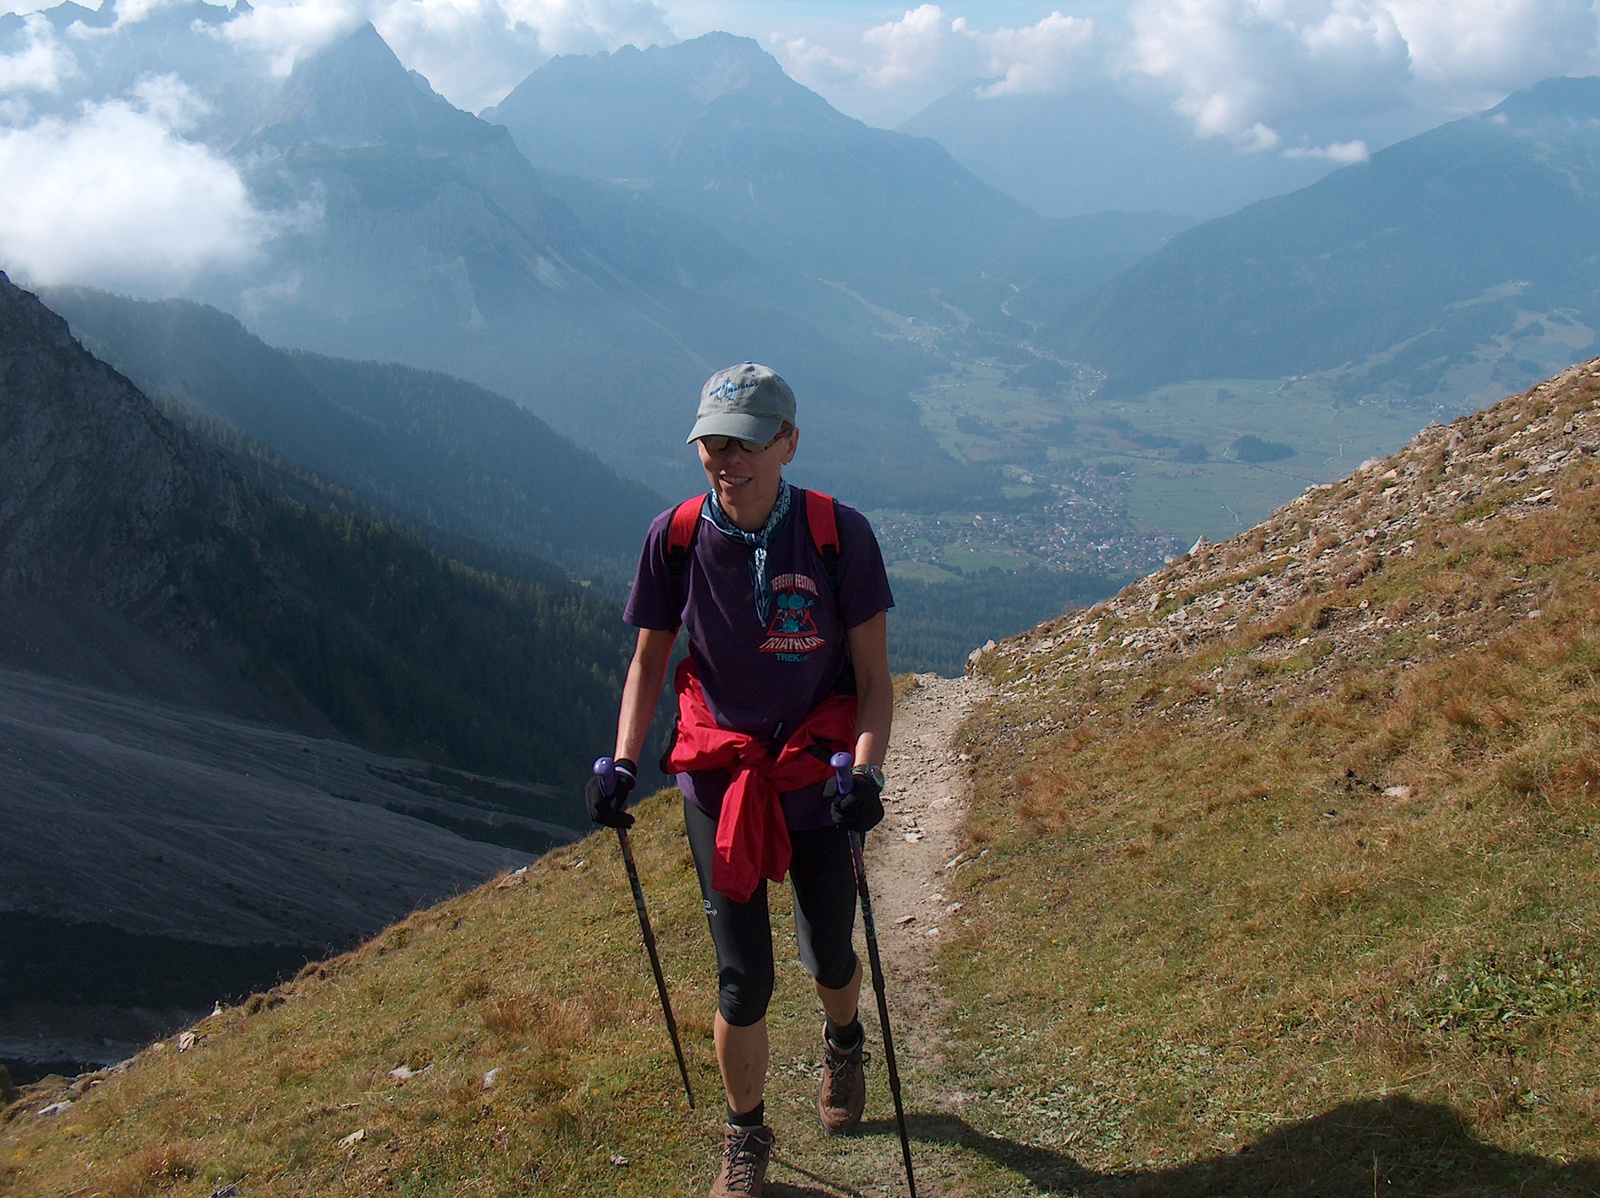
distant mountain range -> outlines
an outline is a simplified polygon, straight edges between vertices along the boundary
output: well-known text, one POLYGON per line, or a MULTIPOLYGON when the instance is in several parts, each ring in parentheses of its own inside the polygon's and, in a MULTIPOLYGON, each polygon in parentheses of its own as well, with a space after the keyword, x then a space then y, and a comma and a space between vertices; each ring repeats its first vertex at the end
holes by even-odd
POLYGON ((1026 283, 1053 270, 1060 299, 1077 297, 1157 247, 1181 223, 1165 217, 1049 221, 981 182, 932 141, 861 126, 791 80, 753 41, 717 34, 667 49, 552 60, 481 119, 453 108, 399 61, 370 25, 298 62, 286 80, 243 69, 224 46, 228 9, 190 2, 114 28, 103 15, 66 4, 44 14, 78 49, 79 72, 32 108, 70 119, 76 102, 124 95, 147 73, 176 72, 206 104, 190 133, 230 159, 278 230, 255 263, 193 279, 184 296, 229 311, 269 344, 443 371, 512 398, 623 471, 672 496, 698 483, 697 468, 680 444, 701 381, 726 363, 751 358, 777 366, 797 387, 807 436, 795 476, 871 506, 951 508, 994 497, 997 480, 950 460, 921 426, 910 396, 939 365, 943 338, 1014 341, 1029 330, 1005 305, 1026 283))
POLYGON ((699 218, 761 257, 777 259, 805 276, 833 281, 902 313, 948 325, 952 305, 985 326, 1006 324, 1001 308, 1015 284, 1027 283, 1044 269, 1093 260, 1102 278, 1150 251, 1178 225, 1166 218, 1079 222, 1045 219, 978 179, 932 139, 875 129, 844 115, 784 73, 778 62, 751 39, 714 33, 670 47, 624 48, 608 55, 556 57, 542 66, 482 117, 507 127, 531 162, 543 169, 626 183, 667 207, 699 218))
POLYGON ((658 217, 623 193, 572 185, 565 194, 593 201, 585 218, 545 186, 505 131, 451 107, 405 70, 370 26, 296 66, 281 94, 233 151, 258 198, 279 207, 320 206, 320 219, 273 242, 271 262, 242 290, 236 280, 211 296, 270 342, 352 357, 394 360, 447 371, 509 396, 637 477, 673 494, 695 483, 699 469, 681 445, 701 383, 714 369, 745 357, 777 364, 806 399, 805 422, 818 448, 809 463, 826 485, 854 476, 885 494, 960 493, 985 486, 981 479, 927 469, 940 453, 920 427, 907 393, 929 368, 926 355, 906 340, 889 341, 866 330, 883 322, 848 297, 815 283, 793 284, 792 273, 728 244, 708 227, 685 239, 680 218, 658 217))
POLYGON ((1258 202, 1233 215, 1191 229, 1087 298, 1071 302, 1035 334, 1037 345, 1108 372, 1113 388, 1135 391, 1175 380, 1338 372, 1331 383, 1347 395, 1390 395, 1412 402, 1473 406, 1589 355, 1600 322, 1600 79, 1554 79, 1513 95, 1493 109, 1406 140, 1291 195, 1258 202))

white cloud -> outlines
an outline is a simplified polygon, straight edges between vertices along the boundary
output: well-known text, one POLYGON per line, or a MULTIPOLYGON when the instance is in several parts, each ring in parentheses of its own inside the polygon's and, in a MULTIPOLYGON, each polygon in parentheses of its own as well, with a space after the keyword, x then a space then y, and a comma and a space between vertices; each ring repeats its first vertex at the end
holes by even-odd
POLYGON ((49 116, 26 128, 0 129, 0 226, 0 264, 20 279, 34 283, 81 282, 136 291, 158 290, 213 268, 234 266, 249 261, 272 230, 272 222, 255 209, 236 170, 208 149, 176 137, 172 125, 195 115, 196 103, 172 77, 141 81, 139 105, 120 99, 84 106, 72 120, 49 116))
POLYGON ((48 20, 34 13, 26 18, 15 39, 16 49, 10 54, 0 54, 0 94, 34 92, 53 94, 59 91, 64 80, 77 72, 76 60, 68 48, 61 44, 48 20))
POLYGON ((1130 72, 1159 79, 1177 93, 1176 107, 1191 119, 1201 136, 1232 136, 1244 149, 1259 150, 1276 143, 1278 125, 1287 120, 1370 113, 1402 103, 1411 74, 1408 46, 1386 6, 1376 0, 1144 0, 1130 12, 1132 35, 1125 61, 1130 72))
POLYGON ((1015 29, 1002 27, 991 34, 976 34, 988 56, 985 75, 999 80, 979 93, 985 97, 1009 94, 1054 92, 1081 81, 1087 69, 1093 71, 1088 52, 1093 48, 1095 29, 1094 20, 1062 15, 1058 10, 1034 25, 1015 29))
MULTIPOLYGON (((1130 12, 1131 38, 1122 62, 1124 71, 1156 80, 1173 91, 1176 105, 1203 136, 1229 136, 1245 148, 1262 148, 1265 132, 1338 121, 1351 128, 1374 115, 1416 106, 1445 116, 1483 109, 1515 89, 1551 76, 1592 71, 1596 66, 1597 23, 1592 0, 1141 0, 1130 12)), ((1346 161, 1357 152, 1353 141, 1294 153, 1346 161)))
POLYGON ((1473 93, 1489 93, 1495 97, 1538 80, 1569 73, 1587 73, 1597 68, 1597 19, 1592 0, 1452 0, 1447 4, 1429 0, 1391 0, 1389 7, 1410 48, 1416 76, 1426 86, 1458 97, 1467 105, 1477 108, 1473 93))
POLYGON ((223 24, 210 27, 208 31, 240 47, 264 55, 274 76, 285 77, 292 71, 295 60, 303 54, 313 52, 354 31, 368 18, 361 0, 334 0, 320 3, 263 3, 223 24))
POLYGON ((145 75, 137 80, 131 90, 146 115, 172 131, 190 131, 211 108, 201 97, 195 95, 176 74, 145 75))
POLYGON ((1054 12, 1032 25, 984 32, 962 16, 950 18, 939 5, 924 3, 896 20, 870 27, 860 34, 858 45, 839 52, 807 39, 776 34, 771 39, 788 71, 803 82, 846 84, 877 92, 928 91, 938 94, 977 78, 995 80, 983 89, 986 96, 1058 90, 1094 68, 1089 53, 1095 34, 1095 21, 1054 12))
POLYGON ((923 4, 897 20, 869 28, 862 36, 863 55, 852 68, 869 87, 892 89, 951 74, 969 75, 977 58, 964 22, 950 22, 938 5, 923 4))
POLYGON ((1320 147, 1292 147, 1284 150, 1284 156, 1293 159, 1325 159, 1343 165, 1347 165, 1369 161, 1370 153, 1366 142, 1360 139, 1347 142, 1336 142, 1320 147))

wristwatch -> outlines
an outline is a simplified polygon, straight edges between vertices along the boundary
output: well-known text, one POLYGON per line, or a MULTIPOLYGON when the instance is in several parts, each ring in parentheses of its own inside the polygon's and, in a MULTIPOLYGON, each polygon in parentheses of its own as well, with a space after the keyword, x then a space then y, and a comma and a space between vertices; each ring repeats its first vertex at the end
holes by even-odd
POLYGON ((853 768, 852 773, 864 775, 872 780, 881 792, 885 786, 885 776, 881 766, 860 764, 853 768))

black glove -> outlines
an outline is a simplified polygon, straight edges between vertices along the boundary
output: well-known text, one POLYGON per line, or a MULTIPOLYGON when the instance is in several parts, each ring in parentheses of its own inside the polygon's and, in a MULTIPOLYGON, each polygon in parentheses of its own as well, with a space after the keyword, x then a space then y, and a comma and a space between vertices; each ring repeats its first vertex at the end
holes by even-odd
POLYGON ((612 794, 608 796, 602 791, 600 776, 591 776, 585 788, 585 797, 589 815, 593 822, 615 828, 628 829, 634 824, 634 818, 626 809, 626 803, 636 784, 637 764, 629 759, 616 759, 613 773, 614 787, 612 794))
POLYGON ((852 788, 849 794, 836 796, 831 806, 831 816, 835 825, 844 830, 863 834, 881 822, 885 813, 881 798, 881 789, 869 774, 859 771, 852 774, 852 788))

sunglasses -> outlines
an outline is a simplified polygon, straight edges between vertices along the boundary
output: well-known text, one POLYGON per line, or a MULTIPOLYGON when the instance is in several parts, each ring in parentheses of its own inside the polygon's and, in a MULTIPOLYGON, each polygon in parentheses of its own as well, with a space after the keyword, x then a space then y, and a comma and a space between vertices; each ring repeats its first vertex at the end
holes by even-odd
POLYGON ((787 436, 789 432, 781 432, 767 441, 759 443, 723 435, 707 435, 697 439, 712 453, 723 453, 736 443, 746 452, 752 454, 763 453, 777 442, 787 436))

